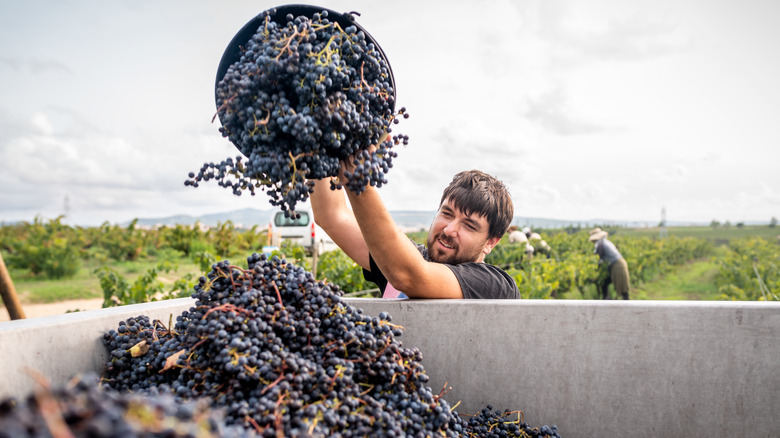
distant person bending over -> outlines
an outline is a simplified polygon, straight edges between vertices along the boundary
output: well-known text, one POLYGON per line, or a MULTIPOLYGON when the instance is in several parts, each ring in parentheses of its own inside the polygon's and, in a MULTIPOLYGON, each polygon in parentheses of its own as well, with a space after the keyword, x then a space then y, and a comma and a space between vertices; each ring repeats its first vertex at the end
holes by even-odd
POLYGON ((508 243, 524 243, 528 241, 527 236, 514 225, 511 225, 508 230, 508 243))
POLYGON ((609 299, 608 292, 608 285, 612 283, 618 295, 627 301, 629 297, 630 282, 628 267, 627 263, 615 245, 607 239, 608 233, 598 228, 591 230, 589 240, 594 243, 594 253, 600 257, 599 264, 603 263, 607 264, 609 274, 603 285, 601 285, 601 293, 602 299, 609 299))
POLYGON ((546 255, 547 259, 551 257, 551 248, 549 244, 543 239, 539 233, 535 232, 531 232, 529 227, 529 232, 530 234, 528 238, 529 243, 533 246, 535 253, 540 253, 546 255))
MULTIPOLYGON (((513 218, 513 207, 509 193, 503 183, 483 172, 474 170, 457 173, 442 195, 437 213, 430 227, 426 246, 416 244, 396 225, 375 187, 369 186, 359 195, 348 189, 330 190, 331 179, 318 180, 310 197, 315 220, 342 250, 363 269, 365 279, 376 283, 385 298, 459 298, 519 299, 520 295, 514 280, 500 268, 483 262, 484 258, 500 240, 513 218), (343 190, 350 201, 351 210, 347 205, 343 190)), ((341 176, 345 170, 342 164, 341 176)))
POLYGON ((534 247, 529 242, 527 236, 524 232, 519 230, 517 226, 513 225, 509 227, 508 242, 513 244, 514 243, 524 245, 525 252, 528 257, 532 257, 534 252, 534 247))

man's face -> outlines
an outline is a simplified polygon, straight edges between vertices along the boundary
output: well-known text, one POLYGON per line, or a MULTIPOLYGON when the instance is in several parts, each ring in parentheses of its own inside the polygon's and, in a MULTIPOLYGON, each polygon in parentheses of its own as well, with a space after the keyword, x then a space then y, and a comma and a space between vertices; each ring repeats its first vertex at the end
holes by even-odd
POLYGON ((481 262, 499 240, 499 238, 488 239, 489 224, 484 216, 473 213, 468 216, 453 206, 448 198, 442 204, 429 230, 427 245, 431 261, 453 265, 466 262, 481 262))

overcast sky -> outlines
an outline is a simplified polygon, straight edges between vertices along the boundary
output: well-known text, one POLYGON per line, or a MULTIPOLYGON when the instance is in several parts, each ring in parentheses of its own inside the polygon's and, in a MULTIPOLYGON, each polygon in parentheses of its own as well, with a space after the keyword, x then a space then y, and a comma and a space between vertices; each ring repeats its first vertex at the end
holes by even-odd
MULTIPOLYGON (((406 107, 411 116, 393 129, 410 136, 410 144, 401 150, 381 192, 390 210, 436 210, 440 194, 456 171, 477 168, 497 176, 510 187, 517 216, 573 220, 604 219, 658 223, 663 208, 669 221, 764 221, 780 216, 780 79, 780 2, 769 0, 631 0, 427 1, 333 1, 312 3, 337 11, 358 11, 358 21, 381 44, 394 70, 398 105, 406 107)), ((237 196, 211 182, 196 188, 183 186, 188 172, 238 153, 218 132, 219 122, 213 123, 215 73, 225 47, 239 29, 261 11, 281 3, 262 1, 149 0, 111 1, 0 1, 0 222, 54 218, 67 212, 65 223, 87 226, 180 214, 196 215, 246 208, 271 209, 266 194, 237 196)))

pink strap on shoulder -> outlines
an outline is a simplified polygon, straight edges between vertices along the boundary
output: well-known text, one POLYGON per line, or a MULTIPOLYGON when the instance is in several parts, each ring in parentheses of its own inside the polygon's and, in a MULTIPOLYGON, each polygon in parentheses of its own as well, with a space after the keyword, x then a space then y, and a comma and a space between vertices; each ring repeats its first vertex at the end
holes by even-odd
POLYGON ((386 288, 383 294, 382 298, 397 298, 400 296, 401 292, 396 289, 393 285, 388 282, 386 286, 386 288))

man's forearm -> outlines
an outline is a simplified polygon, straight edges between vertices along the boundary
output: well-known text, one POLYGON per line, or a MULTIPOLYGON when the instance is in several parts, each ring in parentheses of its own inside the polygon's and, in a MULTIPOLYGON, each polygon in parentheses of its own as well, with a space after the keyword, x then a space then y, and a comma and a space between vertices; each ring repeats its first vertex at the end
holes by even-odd
POLYGON ((315 222, 327 232, 334 227, 333 223, 344 211, 348 210, 345 197, 343 192, 338 190, 331 190, 330 185, 330 179, 315 180, 314 190, 309 197, 315 222))
POLYGON ((311 206, 315 221, 350 258, 362 267, 369 269, 369 253, 359 227, 352 211, 347 204, 344 190, 330 190, 330 179, 323 179, 315 182, 314 190, 310 197, 311 206))
POLYGON ((346 190, 356 219, 372 257, 390 283, 399 288, 403 287, 414 279, 416 269, 424 262, 419 252, 410 242, 407 236, 399 230, 392 217, 380 197, 377 189, 373 187, 367 187, 365 191, 358 195, 351 191, 346 190))

